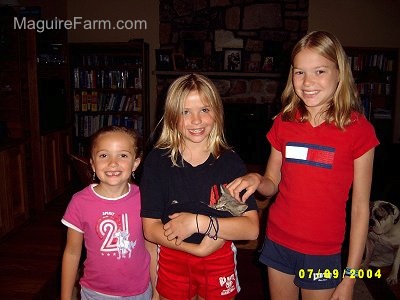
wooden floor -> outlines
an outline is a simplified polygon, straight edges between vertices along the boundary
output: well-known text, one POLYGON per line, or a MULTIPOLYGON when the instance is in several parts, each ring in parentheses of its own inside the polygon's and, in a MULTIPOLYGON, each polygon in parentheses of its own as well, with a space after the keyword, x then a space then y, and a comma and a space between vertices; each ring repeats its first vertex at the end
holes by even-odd
POLYGON ((36 218, 32 220, 23 228, 0 242, 0 300, 17 300, 34 299, 53 300, 58 299, 60 282, 60 268, 63 249, 65 245, 66 229, 64 225, 60 221, 66 206, 66 201, 62 198, 54 201, 49 205, 45 211, 36 218))

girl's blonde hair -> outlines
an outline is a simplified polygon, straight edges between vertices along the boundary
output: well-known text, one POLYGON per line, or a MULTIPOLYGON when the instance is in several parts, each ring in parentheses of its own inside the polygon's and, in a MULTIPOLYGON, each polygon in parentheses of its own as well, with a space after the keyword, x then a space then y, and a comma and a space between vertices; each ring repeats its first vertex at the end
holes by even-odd
POLYGON ((217 89, 210 79, 202 75, 191 73, 178 78, 170 85, 166 98, 164 112, 162 120, 162 130, 159 138, 155 145, 156 148, 165 149, 169 149, 170 158, 174 165, 178 165, 177 160, 180 148, 184 146, 184 139, 179 130, 179 121, 182 116, 184 108, 184 102, 190 92, 197 91, 204 104, 209 105, 214 114, 214 125, 208 139, 208 147, 211 153, 215 157, 219 157, 223 151, 230 148, 227 143, 224 134, 224 116, 223 105, 217 89))
POLYGON ((293 71, 293 61, 296 55, 304 49, 309 49, 314 51, 331 61, 334 62, 339 72, 339 82, 332 100, 328 105, 325 110, 320 112, 324 116, 326 122, 335 124, 338 128, 342 129, 351 123, 351 112, 357 112, 362 113, 363 109, 350 67, 347 58, 347 56, 340 42, 333 34, 323 31, 313 31, 304 36, 293 48, 291 56, 291 64, 286 86, 281 96, 282 106, 282 119, 286 121, 293 121, 297 119, 297 113, 300 113, 300 122, 309 121, 310 115, 301 99, 295 93, 292 81, 293 71))
POLYGON ((131 140, 133 146, 135 157, 136 158, 141 158, 142 156, 141 142, 139 137, 135 130, 131 128, 128 128, 124 126, 118 126, 113 125, 109 126, 106 126, 101 128, 90 137, 90 155, 93 156, 93 150, 98 138, 104 134, 112 132, 121 133, 123 133, 127 135, 131 140))

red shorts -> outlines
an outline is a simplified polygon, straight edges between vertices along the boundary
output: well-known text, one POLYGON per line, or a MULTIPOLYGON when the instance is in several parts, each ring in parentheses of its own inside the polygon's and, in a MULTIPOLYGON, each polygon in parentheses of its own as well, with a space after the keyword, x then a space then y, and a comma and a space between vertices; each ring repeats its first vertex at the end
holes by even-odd
POLYGON ((236 263, 236 254, 237 250, 232 242, 226 242, 222 248, 210 255, 204 258, 191 255, 187 253, 167 248, 161 246, 158 261, 158 268, 157 289, 160 295, 168 299, 179 300, 190 299, 197 295, 205 299, 230 299, 239 293, 240 289, 237 274, 236 263))

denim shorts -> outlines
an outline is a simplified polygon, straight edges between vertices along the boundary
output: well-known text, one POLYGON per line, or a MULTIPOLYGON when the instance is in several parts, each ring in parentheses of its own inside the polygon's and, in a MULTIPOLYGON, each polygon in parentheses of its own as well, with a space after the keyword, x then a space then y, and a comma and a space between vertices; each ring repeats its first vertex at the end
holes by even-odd
POLYGON ((300 288, 312 290, 329 289, 336 288, 342 279, 341 260, 341 255, 340 253, 332 255, 311 255, 303 254, 280 245, 270 240, 266 236, 259 259, 261 263, 286 274, 294 275, 294 284, 300 288))
POLYGON ((83 287, 81 287, 81 300, 151 300, 152 298, 152 287, 150 283, 147 289, 143 294, 132 296, 115 296, 102 294, 87 288, 83 287))

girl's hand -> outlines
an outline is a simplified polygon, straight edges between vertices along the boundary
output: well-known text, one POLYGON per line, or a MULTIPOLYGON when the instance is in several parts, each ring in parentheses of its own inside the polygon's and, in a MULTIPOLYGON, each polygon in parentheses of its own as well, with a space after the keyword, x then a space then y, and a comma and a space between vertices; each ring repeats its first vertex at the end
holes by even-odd
POLYGON ((155 300, 160 300, 160 298, 159 294, 155 288, 153 289, 152 298, 150 299, 155 300))
POLYGON ((212 239, 207 236, 205 236, 200 244, 196 250, 196 255, 200 257, 204 257, 209 255, 213 253, 224 246, 225 240, 219 238, 216 240, 212 239))
POLYGON ((225 187, 229 190, 230 194, 238 200, 244 202, 256 191, 261 182, 262 178, 261 174, 255 173, 250 173, 240 177, 239 177, 235 179, 225 187), (245 192, 242 197, 240 197, 240 193, 244 190, 245 190, 245 192))
POLYGON ((330 299, 331 300, 349 300, 353 299, 353 295, 354 285, 356 281, 357 280, 346 276, 345 276, 341 282, 336 288, 330 299))
POLYGON ((193 234, 197 232, 196 218, 196 214, 182 212, 180 213, 175 213, 169 216, 171 220, 163 226, 164 230, 164 234, 169 241, 176 239, 175 244, 180 245, 182 241, 189 237, 193 234))

